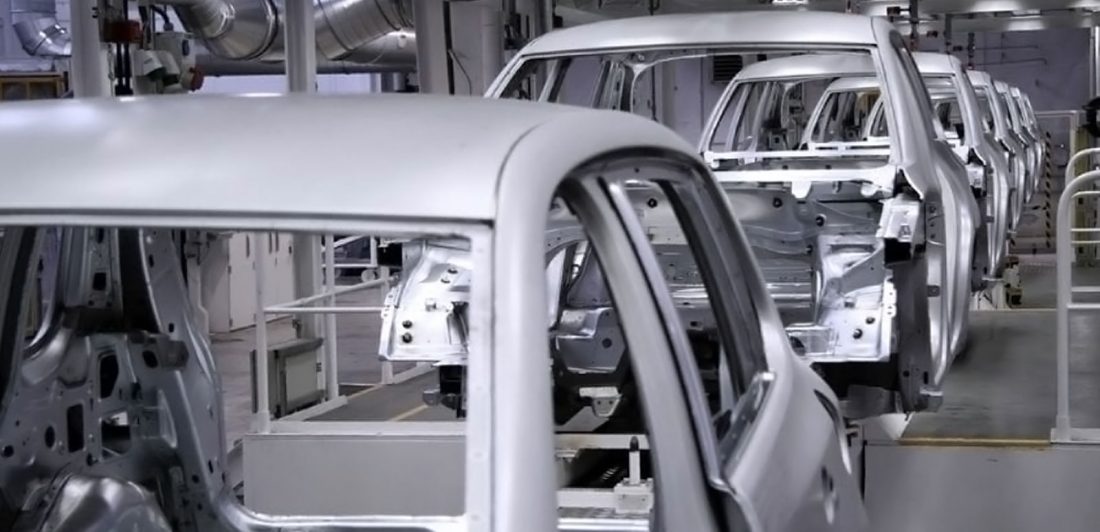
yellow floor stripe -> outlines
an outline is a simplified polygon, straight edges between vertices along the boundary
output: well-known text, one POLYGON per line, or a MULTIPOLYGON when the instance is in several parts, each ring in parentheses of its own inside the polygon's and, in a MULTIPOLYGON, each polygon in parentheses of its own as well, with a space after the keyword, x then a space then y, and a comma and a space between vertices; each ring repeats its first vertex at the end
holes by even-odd
POLYGON ((346 396, 349 401, 367 394, 376 390, 385 387, 380 384, 375 384, 367 387, 366 389, 355 392, 346 396))
POLYGON ((904 437, 898 440, 898 444, 909 446, 963 447, 1025 448, 1045 448, 1051 445, 1048 439, 1008 438, 976 438, 954 437, 904 437))
POLYGON ((427 404, 422 404, 418 406, 397 415, 389 419, 388 421, 400 421, 416 415, 430 408, 427 404))

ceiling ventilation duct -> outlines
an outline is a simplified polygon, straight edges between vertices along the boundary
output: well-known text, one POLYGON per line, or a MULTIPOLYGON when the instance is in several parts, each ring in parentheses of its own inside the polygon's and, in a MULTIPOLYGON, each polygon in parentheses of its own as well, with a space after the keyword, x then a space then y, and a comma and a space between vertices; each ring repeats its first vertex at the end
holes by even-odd
MULTIPOLYGON (((377 64, 381 66, 415 68, 415 41, 411 0, 314 0, 317 47, 322 59, 336 61, 345 60, 363 64, 377 64)), ((222 58, 238 60, 281 61, 284 56, 284 44, 280 31, 282 27, 283 0, 160 0, 164 4, 173 6, 183 25, 213 54, 222 58)))
POLYGON ((11 0, 11 18, 16 35, 23 49, 28 55, 43 57, 68 57, 71 52, 71 39, 67 29, 60 25, 56 18, 56 9, 53 0, 11 0))
MULTIPOLYGON (((410 0, 314 0, 317 47, 320 55, 318 65, 322 72, 410 71, 416 69, 416 45, 410 0)), ((284 59, 284 44, 281 32, 284 0, 162 0, 156 3, 173 6, 183 25, 216 59, 199 60, 216 65, 216 74, 238 74, 233 66, 239 60, 241 73, 253 73, 243 62, 250 61, 278 62, 284 59)), ((28 55, 43 57, 70 57, 72 44, 68 30, 57 22, 54 0, 11 0, 11 18, 18 40, 28 55)))

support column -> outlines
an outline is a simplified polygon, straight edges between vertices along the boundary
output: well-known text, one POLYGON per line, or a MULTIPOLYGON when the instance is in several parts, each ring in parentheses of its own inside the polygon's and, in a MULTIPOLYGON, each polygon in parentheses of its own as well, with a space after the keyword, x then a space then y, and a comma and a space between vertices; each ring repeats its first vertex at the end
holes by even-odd
POLYGON ((448 54, 448 37, 450 30, 447 18, 448 3, 437 0, 414 0, 414 15, 416 22, 417 67, 418 85, 421 93, 445 94, 453 94, 454 92, 450 61, 448 54))
POLYGON ((256 356, 254 365, 255 372, 256 408, 252 430, 261 433, 270 432, 271 416, 269 378, 270 374, 269 361, 267 354, 269 346, 266 326, 265 299, 267 251, 265 242, 270 235, 260 232, 256 232, 249 235, 254 243, 253 266, 255 273, 255 287, 256 307, 254 312, 256 356))
MULTIPOLYGON (((316 32, 313 1, 305 0, 287 0, 285 4, 284 23, 286 59, 285 63, 288 94, 311 94, 317 92, 317 77, 316 32)), ((292 264, 295 299, 311 296, 321 292, 321 245, 318 235, 303 233, 295 233, 292 238, 293 248, 292 264)), ((295 317, 298 324, 298 338, 324 337, 325 346, 318 355, 325 377, 322 381, 326 389, 326 397, 330 399, 339 391, 327 389, 330 384, 329 373, 336 374, 330 358, 323 355, 336 338, 327 338, 322 326, 322 315, 306 314, 295 317)))
MULTIPOLYGON (((554 5, 554 0, 536 0, 536 17, 538 34, 541 35, 553 31, 554 5)), ((651 15, 655 13, 652 12, 652 1, 651 4, 651 15)))
MULTIPOLYGON (((316 93, 316 41, 312 2, 305 0, 288 0, 285 4, 285 36, 287 92, 292 93, 316 93)), ((293 237, 293 259, 294 299, 303 298, 320 292, 321 283, 320 241, 316 235, 296 233, 293 237)), ((313 338, 320 336, 320 315, 304 315, 297 318, 300 324, 299 337, 313 338)))
POLYGON ((669 61, 656 66, 652 75, 659 80, 656 97, 658 104, 658 116, 660 123, 672 129, 677 130, 679 117, 676 116, 677 76, 677 61, 669 61))
POLYGON ((919 42, 920 38, 919 31, 919 15, 918 0, 909 0, 908 7, 908 19, 910 27, 910 49, 915 52, 919 50, 919 42))
POLYGON ((971 32, 967 34, 967 68, 971 70, 975 69, 976 39, 975 33, 971 32))
POLYGON ((70 7, 72 50, 70 61, 70 84, 74 97, 102 97, 111 95, 106 56, 100 36, 98 21, 95 17, 95 0, 71 0, 70 7))
POLYGON ((504 66, 503 55, 503 27, 502 14, 496 5, 489 3, 482 7, 481 18, 481 46, 482 78, 483 82, 482 91, 486 91, 504 66))
POLYGON ((286 72, 288 93, 315 93, 317 68, 316 43, 313 2, 306 0, 286 0, 285 5, 284 22, 286 59, 286 72))
POLYGON ((1100 27, 1094 26, 1090 28, 1089 72, 1089 95, 1092 99, 1100 94, 1100 27))
POLYGON ((944 15, 944 29, 943 33, 944 45, 944 53, 949 54, 953 54, 952 45, 952 16, 949 14, 944 15))

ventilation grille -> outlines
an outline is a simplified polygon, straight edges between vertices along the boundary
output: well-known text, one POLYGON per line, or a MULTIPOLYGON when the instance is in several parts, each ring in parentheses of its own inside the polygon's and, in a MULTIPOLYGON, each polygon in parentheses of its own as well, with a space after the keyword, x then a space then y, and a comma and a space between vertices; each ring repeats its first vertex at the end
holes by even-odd
POLYGON ((738 55, 729 55, 727 56, 714 56, 711 63, 712 67, 711 77, 712 83, 723 85, 727 84, 741 71, 744 66, 744 61, 742 56, 738 55))

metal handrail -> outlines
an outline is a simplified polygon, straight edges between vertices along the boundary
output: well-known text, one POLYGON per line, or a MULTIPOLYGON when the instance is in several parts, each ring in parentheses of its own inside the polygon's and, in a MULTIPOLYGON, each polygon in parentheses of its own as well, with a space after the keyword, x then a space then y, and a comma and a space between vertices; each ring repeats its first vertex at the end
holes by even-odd
MULTIPOLYGON (((385 311, 383 306, 337 306, 337 296, 381 286, 384 295, 393 280, 387 267, 381 267, 380 278, 350 286, 337 288, 335 282, 336 270, 346 266, 336 262, 335 249, 364 238, 370 238, 371 253, 370 264, 355 264, 360 267, 377 268, 377 240, 374 236, 360 235, 336 240, 334 234, 322 235, 324 286, 318 293, 291 301, 272 305, 264 305, 265 266, 267 249, 259 245, 253 256, 253 266, 256 272, 255 287, 256 302, 255 317, 256 354, 268 353, 267 319, 269 315, 319 315, 323 317, 324 326, 321 332, 323 361, 321 368, 324 379, 325 399, 318 407, 333 408, 347 402, 339 394, 336 314, 376 314, 385 311)), ((267 356, 257 355, 256 360, 256 429, 262 433, 270 431, 272 419, 270 406, 267 356)), ((420 365, 399 375, 394 374, 391 361, 383 361, 382 384, 395 383, 423 372, 424 368, 420 365)), ((255 238, 260 239, 265 233, 255 233, 255 238)))
MULTIPOLYGON (((1100 240, 1073 240, 1073 234, 1095 232, 1093 228, 1072 228, 1075 201, 1077 197, 1097 195, 1095 191, 1083 189, 1100 181, 1100 170, 1093 170, 1074 177, 1074 167, 1081 159, 1100 154, 1100 148, 1089 148, 1078 152, 1069 159, 1065 172, 1065 188, 1058 202, 1055 240, 1057 303, 1056 316, 1057 408, 1055 426, 1052 431, 1051 440, 1057 442, 1100 443, 1100 429, 1073 429, 1070 415, 1069 382, 1069 345, 1070 341, 1069 314, 1070 309, 1100 308, 1100 306, 1085 304, 1075 304, 1073 300, 1072 266, 1075 256, 1074 245, 1100 245, 1100 240)), ((1087 290, 1075 290, 1084 294, 1087 290)))

